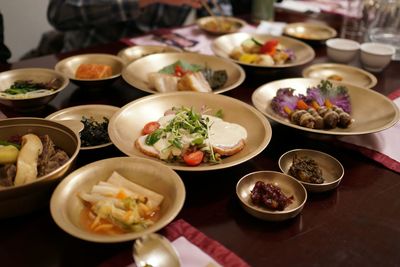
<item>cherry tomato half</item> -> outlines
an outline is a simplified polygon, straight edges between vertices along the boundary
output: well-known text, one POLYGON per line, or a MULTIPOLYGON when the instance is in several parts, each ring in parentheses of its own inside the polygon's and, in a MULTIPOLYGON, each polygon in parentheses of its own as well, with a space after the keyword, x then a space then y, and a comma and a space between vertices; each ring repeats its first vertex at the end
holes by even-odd
POLYGON ((204 153, 203 152, 198 150, 199 151, 197 151, 190 153, 184 155, 183 158, 185 163, 190 166, 195 166, 199 165, 202 161, 204 156, 204 153))
POLYGON ((186 73, 180 65, 176 65, 175 68, 175 76, 180 77, 184 76, 186 73))
POLYGON ((149 134, 156 130, 160 127, 160 124, 156 121, 152 121, 154 122, 150 122, 145 125, 142 130, 142 134, 144 135, 149 134))
POLYGON ((277 45, 278 45, 279 41, 275 39, 268 41, 264 43, 264 45, 260 48, 260 52, 264 54, 274 55, 273 54, 275 53, 277 45))

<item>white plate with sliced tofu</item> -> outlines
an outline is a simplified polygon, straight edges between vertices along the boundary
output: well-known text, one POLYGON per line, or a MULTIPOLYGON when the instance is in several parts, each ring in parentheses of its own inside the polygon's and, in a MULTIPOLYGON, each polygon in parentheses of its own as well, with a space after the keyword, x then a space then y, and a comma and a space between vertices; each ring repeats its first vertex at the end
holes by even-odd
POLYGON ((245 73, 241 66, 229 60, 213 56, 205 55, 194 53, 164 53, 162 54, 156 54, 141 58, 129 64, 123 71, 122 76, 125 81, 132 86, 140 90, 150 93, 163 93, 179 91, 206 92, 211 93, 222 93, 238 87, 245 80, 245 73))

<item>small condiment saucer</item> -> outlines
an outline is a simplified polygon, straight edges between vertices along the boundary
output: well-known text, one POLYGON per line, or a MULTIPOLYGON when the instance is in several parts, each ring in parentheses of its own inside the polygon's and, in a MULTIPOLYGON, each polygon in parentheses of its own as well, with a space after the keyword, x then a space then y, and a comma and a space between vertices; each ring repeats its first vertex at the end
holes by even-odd
POLYGON ((328 63, 322 63, 313 65, 303 70, 302 75, 306 78, 310 78, 329 79, 354 84, 354 85, 366 88, 370 88, 374 87, 377 83, 377 78, 372 74, 359 68, 342 64, 328 63))

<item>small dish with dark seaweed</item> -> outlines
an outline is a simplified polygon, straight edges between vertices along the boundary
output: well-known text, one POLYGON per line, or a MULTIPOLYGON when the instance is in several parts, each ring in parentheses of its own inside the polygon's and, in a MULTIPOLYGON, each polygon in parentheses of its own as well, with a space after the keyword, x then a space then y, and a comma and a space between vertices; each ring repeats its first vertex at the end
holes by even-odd
POLYGON ((306 149, 296 149, 287 152, 280 157, 278 164, 282 172, 295 178, 301 182, 308 191, 313 192, 322 192, 334 189, 339 185, 344 174, 344 169, 341 163, 333 157, 325 153, 319 151, 306 149))
POLYGON ((82 105, 68 108, 58 111, 46 117, 47 119, 60 121, 65 120, 74 120, 82 122, 84 126, 83 130, 80 131, 81 145, 81 150, 87 150, 105 147, 112 144, 108 135, 108 123, 111 118, 115 112, 119 110, 119 108, 114 106, 104 105, 82 105))

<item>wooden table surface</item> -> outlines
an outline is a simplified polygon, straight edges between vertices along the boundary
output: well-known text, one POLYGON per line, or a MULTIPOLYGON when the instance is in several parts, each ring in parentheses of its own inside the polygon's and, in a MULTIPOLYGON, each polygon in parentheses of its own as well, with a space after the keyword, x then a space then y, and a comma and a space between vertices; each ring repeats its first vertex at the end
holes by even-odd
MULTIPOLYGON (((182 218, 211 238, 216 240, 241 257, 252 266, 400 266, 400 175, 388 169, 355 151, 346 149, 331 142, 334 138, 308 134, 285 126, 272 123, 272 139, 267 148, 255 158, 237 166, 217 171, 203 172, 178 172, 185 184, 187 195, 184 207, 177 218, 182 218), (295 218, 284 222, 266 222, 252 217, 241 208, 235 193, 236 182, 245 174, 261 170, 279 171, 278 159, 284 152, 297 148, 308 148, 325 152, 337 158, 345 167, 345 175, 339 187, 331 192, 309 195, 308 200, 301 214, 295 218)), ((0 221, 0 266, 95 266, 132 246, 132 242, 116 244, 98 244, 79 240, 62 231, 51 218, 49 209, 45 208, 31 214, 0 221)), ((29 115, 43 117, 59 109, 82 104, 105 104, 121 106, 146 94, 129 86, 121 78, 108 88, 89 90, 71 84, 62 92, 41 112, 29 115)), ((258 86, 270 81, 293 77, 300 77, 302 68, 315 63, 328 62, 324 45, 316 45, 316 59, 305 66, 271 74, 247 74, 246 81, 238 88, 225 94, 251 104, 251 95, 258 86)), ((123 43, 119 42, 68 54, 53 55, 17 62, 7 66, 2 66, 1 70, 29 67, 42 67, 53 68, 57 61, 70 55, 89 52, 103 52, 115 54, 124 47, 123 43)), ((399 71, 400 62, 392 62, 383 72, 376 74, 379 83, 372 89, 386 95, 400 87, 399 71)), ((323 20, 337 28, 340 23, 340 17, 328 15, 305 15, 278 11, 276 19, 290 22, 323 20)), ((123 155, 117 148, 111 147, 100 151, 81 151, 77 160, 78 167, 100 159, 123 155)), ((22 115, 0 105, 0 110, 10 117, 22 115)), ((360 66, 356 59, 351 65, 360 66)))

